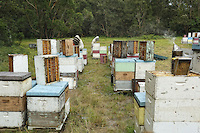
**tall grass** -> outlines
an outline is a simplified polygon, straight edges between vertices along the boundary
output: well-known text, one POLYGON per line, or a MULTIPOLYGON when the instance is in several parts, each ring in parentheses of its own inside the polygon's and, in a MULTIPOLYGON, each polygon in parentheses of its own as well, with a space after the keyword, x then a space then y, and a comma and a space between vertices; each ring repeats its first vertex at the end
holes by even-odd
MULTIPOLYGON (((61 132, 68 133, 85 133, 108 132, 112 132, 116 133, 121 132, 133 132, 134 128, 134 122, 133 117, 134 115, 133 98, 131 94, 113 92, 113 88, 110 82, 110 72, 109 61, 105 64, 100 64, 100 61, 92 58, 90 55, 91 50, 90 48, 93 37, 82 38, 84 44, 88 51, 88 64, 85 68, 83 72, 79 75, 78 88, 75 90, 70 90, 70 97, 71 111, 69 116, 64 126, 65 127, 61 132)), ((21 45, 17 46, 13 46, 10 48, 1 46, 0 51, 0 64, 0 71, 8 71, 8 59, 7 54, 14 53, 29 54, 29 70, 32 74, 33 78, 35 76, 34 67, 34 63, 33 58, 37 53, 37 49, 30 49, 28 45, 30 43, 36 43, 36 39, 34 40, 23 40, 21 45)), ((160 38, 153 38, 156 42, 155 47, 155 53, 159 55, 166 56, 169 58, 163 61, 156 61, 156 70, 164 70, 169 71, 171 66, 171 53, 173 45, 170 39, 160 38)), ((100 37, 101 46, 107 46, 115 40, 146 40, 142 37, 134 38, 112 38, 100 37)), ((183 48, 191 48, 191 45, 185 44, 181 44, 181 37, 177 37, 175 41, 176 44, 183 48)), ((48 132, 52 131, 47 129, 45 130, 34 130, 28 132, 48 132)), ((26 130, 21 131, 26 133, 26 130)))

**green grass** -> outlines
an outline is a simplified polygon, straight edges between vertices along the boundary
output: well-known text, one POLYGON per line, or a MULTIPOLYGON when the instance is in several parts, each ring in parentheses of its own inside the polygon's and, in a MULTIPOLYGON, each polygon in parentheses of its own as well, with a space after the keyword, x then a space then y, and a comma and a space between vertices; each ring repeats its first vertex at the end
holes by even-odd
MULTIPOLYGON (((90 133, 102 132, 112 132, 116 133, 121 132, 133 132, 134 128, 134 122, 133 117, 134 115, 133 98, 131 94, 113 92, 113 88, 110 82, 110 71, 109 62, 106 64, 100 64, 99 60, 92 59, 90 55, 91 50, 90 48, 93 37, 82 38, 85 46, 88 50, 88 64, 84 69, 83 73, 79 74, 78 89, 70 91, 70 97, 71 111, 69 117, 65 123, 65 127, 61 132, 68 133, 85 133, 92 132, 90 133)), ((0 71, 8 71, 8 58, 7 54, 12 53, 29 54, 29 70, 34 78, 35 74, 34 69, 34 63, 33 58, 37 53, 37 49, 30 49, 28 43, 36 43, 36 39, 32 40, 23 40, 21 46, 13 46, 9 48, 1 46, 0 53, 0 58, 1 62, 0 67, 0 71)), ((170 38, 166 39, 161 37, 159 38, 152 38, 156 41, 155 48, 155 53, 159 55, 167 56, 169 59, 162 61, 156 61, 156 70, 163 70, 170 71, 171 65, 171 53, 173 45, 170 38)), ((141 37, 135 38, 110 38, 100 37, 101 46, 108 46, 115 40, 145 40, 141 37)), ((176 44, 183 48, 191 48, 191 45, 181 44, 181 37, 177 37, 175 41, 176 44)), ((22 132, 50 132, 55 130, 50 130, 46 129, 29 131, 22 129, 22 132)), ((21 132, 20 129, 16 131, 21 132)), ((3 131, 6 132, 11 132, 9 131, 3 131)))

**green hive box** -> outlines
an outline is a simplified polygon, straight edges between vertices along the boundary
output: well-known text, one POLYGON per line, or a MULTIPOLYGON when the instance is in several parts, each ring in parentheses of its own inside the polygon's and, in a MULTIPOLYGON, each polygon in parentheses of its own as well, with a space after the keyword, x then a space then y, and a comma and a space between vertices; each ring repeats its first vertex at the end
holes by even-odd
POLYGON ((133 58, 119 59, 120 58, 117 59, 116 57, 115 62, 115 71, 120 72, 135 72, 135 60, 133 58))

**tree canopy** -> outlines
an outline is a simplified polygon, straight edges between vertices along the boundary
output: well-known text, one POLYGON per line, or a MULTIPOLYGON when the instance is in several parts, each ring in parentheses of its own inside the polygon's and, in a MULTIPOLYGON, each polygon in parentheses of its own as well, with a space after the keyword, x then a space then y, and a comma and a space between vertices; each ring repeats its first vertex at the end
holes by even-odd
POLYGON ((167 31, 171 31, 177 35, 182 35, 188 32, 199 31, 200 27, 200 4, 199 0, 42 0, 44 1, 36 0, 0 0, 0 45, 12 45, 16 40, 20 40, 24 38, 53 38, 72 37, 78 34, 81 36, 94 36, 98 35, 110 37, 129 37, 149 34, 162 35, 167 31))

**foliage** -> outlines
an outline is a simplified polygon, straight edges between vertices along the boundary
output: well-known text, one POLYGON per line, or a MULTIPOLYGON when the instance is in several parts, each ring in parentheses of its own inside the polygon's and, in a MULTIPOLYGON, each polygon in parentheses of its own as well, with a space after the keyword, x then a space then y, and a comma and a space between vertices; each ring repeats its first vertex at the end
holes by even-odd
POLYGON ((36 0, 8 0, 6 1, 0 0, 0 44, 11 46, 17 39, 20 44, 20 40, 24 38, 57 38, 74 37, 77 33, 81 36, 95 36, 97 35, 109 37, 129 37, 152 34, 157 35, 164 35, 166 31, 170 31, 177 35, 187 34, 189 32, 198 31, 200 27, 200 4, 199 0, 158 0, 100 0, 96 1, 92 0, 43 0, 44 1, 36 0))

